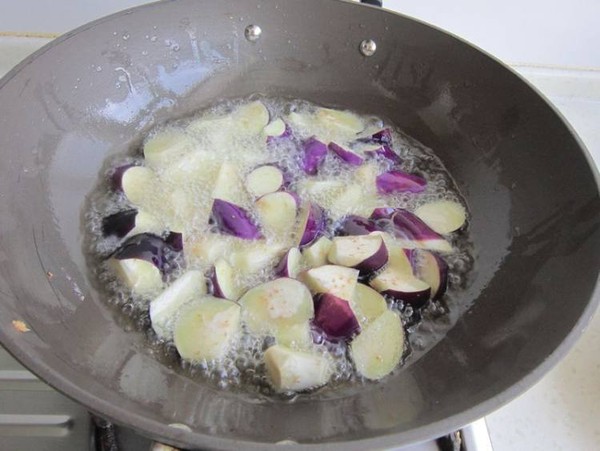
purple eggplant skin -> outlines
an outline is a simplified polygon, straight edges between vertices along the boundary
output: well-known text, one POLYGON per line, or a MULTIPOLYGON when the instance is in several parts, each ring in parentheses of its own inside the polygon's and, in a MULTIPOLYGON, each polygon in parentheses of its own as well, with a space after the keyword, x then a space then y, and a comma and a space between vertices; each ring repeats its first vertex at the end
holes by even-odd
POLYGON ((300 242, 300 246, 304 246, 309 244, 322 235, 326 226, 326 217, 322 208, 317 203, 310 203, 308 214, 300 242))
POLYGON ((209 290, 211 294, 215 297, 219 298, 226 299, 226 297, 223 292, 218 281, 218 277, 217 276, 215 267, 213 266, 208 274, 209 286, 209 290))
POLYGON ((165 241, 171 248, 177 252, 182 252, 183 250, 183 237, 182 233, 176 232, 172 232, 172 231, 166 236, 165 241))
POLYGON ((338 157, 346 163, 353 166, 360 166, 365 161, 362 157, 353 152, 346 149, 339 145, 334 142, 330 142, 328 145, 328 149, 334 153, 338 157))
POLYGON ((122 178, 125 172, 130 168, 136 166, 133 164, 125 164, 114 169, 110 175, 110 184, 112 189, 117 192, 123 192, 122 182, 122 178))
POLYGON ((382 157, 386 159, 395 164, 399 164, 403 161, 398 154, 396 154, 390 146, 383 144, 379 148, 372 150, 367 150, 363 152, 366 156, 374 158, 378 156, 382 157))
POLYGON ((314 324, 326 334, 330 339, 339 339, 348 340, 360 332, 360 326, 355 315, 347 301, 329 293, 322 293, 315 296, 314 300, 315 304, 315 311, 314 324))
POLYGON ((386 246, 382 238, 381 243, 379 248, 376 253, 367 258, 354 267, 359 270, 361 276, 365 276, 373 273, 377 271, 387 264, 389 258, 389 254, 386 246))
POLYGON ((392 170, 381 174, 376 177, 376 183, 377 191, 381 194, 387 194, 399 192, 404 192, 419 193, 425 190, 427 182, 422 177, 399 170, 392 170))
POLYGON ((435 293, 432 293, 432 299, 435 300, 440 299, 446 292, 448 285, 448 275, 449 269, 447 264, 443 258, 435 253, 431 253, 437 261, 439 270, 440 278, 440 283, 438 288, 435 293))
POLYGON ((416 277, 431 285, 432 290, 431 295, 432 300, 440 299, 446 292, 448 284, 448 273, 449 269, 447 263, 441 256, 429 251, 416 249, 404 249, 405 252, 410 262, 416 277), (435 271, 438 281, 437 287, 431 282, 425 274, 427 270, 431 271, 435 271), (429 265, 429 268, 425 268, 424 265, 429 265))
POLYGON ((391 219, 391 218, 396 211, 396 209, 391 207, 377 207, 379 208, 375 208, 371 214, 369 219, 376 221, 382 219, 391 219))
POLYGON ((179 252, 168 244, 164 239, 156 235, 148 233, 144 233, 134 236, 126 240, 111 256, 119 260, 134 258, 145 260, 155 265, 164 275, 170 271, 174 260, 178 257, 179 252))
POLYGON ((368 218, 366 218, 356 215, 348 215, 342 219, 336 229, 336 235, 341 236, 346 236, 367 235, 375 231, 382 231, 382 228, 378 226, 376 222, 368 218))
POLYGON ((392 142, 392 134, 390 128, 384 128, 375 133, 370 136, 361 138, 358 141, 366 143, 373 143, 391 146, 392 142))
POLYGON ((407 304, 411 305, 413 308, 418 309, 424 306, 429 300, 431 296, 431 289, 426 289, 426 290, 411 292, 401 292, 393 290, 386 290, 381 292, 382 295, 388 296, 397 300, 401 300, 407 304))
POLYGON ((318 172, 318 168, 326 157, 328 149, 326 144, 313 137, 311 137, 305 141, 302 145, 304 153, 302 157, 301 165, 304 172, 309 175, 314 175, 318 172))
POLYGON ((137 210, 133 209, 118 212, 103 218, 102 221, 102 233, 104 237, 113 236, 120 238, 125 237, 136 225, 135 219, 137 215, 137 210))
POLYGON ((297 276, 289 271, 289 263, 288 259, 290 253, 293 248, 290 248, 285 254, 275 268, 274 272, 277 277, 294 278, 297 276))
POLYGON ((442 236, 433 230, 419 218, 408 210, 397 208, 391 218, 393 226, 394 234, 402 238, 406 238, 423 241, 430 240, 445 240, 442 236))
POLYGON ((221 233, 232 235, 245 240, 253 240, 262 238, 262 235, 257 225, 251 220, 247 211, 241 207, 221 199, 214 199, 212 207, 211 219, 217 227, 221 233))

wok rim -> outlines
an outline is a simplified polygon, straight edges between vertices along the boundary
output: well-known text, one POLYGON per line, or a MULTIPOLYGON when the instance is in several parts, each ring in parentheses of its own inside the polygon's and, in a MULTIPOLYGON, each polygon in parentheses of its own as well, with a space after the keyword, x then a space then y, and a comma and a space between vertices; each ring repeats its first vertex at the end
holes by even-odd
MULTIPOLYGON (((334 441, 322 443, 303 443, 286 445, 286 449, 303 449, 326 450, 341 449, 350 450, 381 449, 415 444, 426 441, 460 428, 493 412, 523 394, 538 382, 567 355, 587 328, 600 304, 600 270, 592 293, 582 313, 574 326, 555 349, 540 364, 511 386, 489 397, 484 401, 448 417, 411 430, 368 438, 348 441, 334 441)), ((7 351, 30 371, 50 386, 74 401, 116 423, 139 431, 151 438, 158 437, 177 446, 207 446, 211 449, 235 449, 262 450, 277 443, 258 442, 211 436, 200 432, 186 431, 165 424, 111 403, 65 377, 59 370, 36 360, 0 327, 0 343, 7 351)), ((347 0, 335 0, 339 3, 350 4, 358 8, 376 8, 383 13, 401 17, 432 29, 476 50, 494 62, 498 68, 509 72, 541 98, 562 123, 574 138, 587 162, 596 184, 597 190, 600 194, 600 173, 588 149, 572 126, 554 104, 542 93, 520 74, 497 58, 455 34, 416 18, 390 10, 347 0)), ((165 2, 159 0, 123 10, 82 25, 54 39, 28 56, 6 73, 0 80, 0 90, 22 70, 46 52, 85 31, 111 20, 142 10, 153 8, 165 2)))

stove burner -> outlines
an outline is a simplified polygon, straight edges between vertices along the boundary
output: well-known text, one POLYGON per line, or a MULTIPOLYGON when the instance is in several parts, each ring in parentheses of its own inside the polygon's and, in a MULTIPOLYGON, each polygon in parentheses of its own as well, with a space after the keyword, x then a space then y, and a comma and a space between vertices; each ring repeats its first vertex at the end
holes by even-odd
MULTIPOLYGON (((106 420, 89 414, 85 408, 57 392, 41 381, 15 361, 4 349, 0 347, 0 451, 30 450, 43 449, 47 451, 87 451, 178 451, 173 448, 155 443, 150 439, 142 436, 130 429, 115 425, 106 420)), ((398 451, 492 451, 485 422, 481 420, 448 436, 430 442, 395 450, 398 451)))

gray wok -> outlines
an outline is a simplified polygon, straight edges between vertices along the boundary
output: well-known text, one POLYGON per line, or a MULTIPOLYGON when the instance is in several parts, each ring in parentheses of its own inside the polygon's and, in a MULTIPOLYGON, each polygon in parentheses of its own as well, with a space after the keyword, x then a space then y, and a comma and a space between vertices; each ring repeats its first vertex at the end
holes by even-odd
POLYGON ((411 19, 384 10, 336 0, 234 0, 212 1, 176 0, 143 6, 105 18, 66 34, 34 54, 0 80, 0 341, 10 352, 45 381, 102 416, 137 429, 152 438, 188 448, 265 449, 266 445, 290 439, 315 449, 371 449, 403 445, 438 436, 489 413, 527 389, 563 356, 580 334, 599 301, 596 292, 600 259, 600 204, 597 175, 581 142, 552 106, 507 67, 459 39, 411 19), (217 100, 256 92, 303 98, 317 103, 385 116, 438 154, 454 177, 472 212, 470 226, 475 266, 451 312, 447 334, 417 360, 383 382, 323 397, 306 396, 293 403, 257 399, 248 395, 218 391, 157 361, 146 346, 143 333, 123 327, 95 288, 85 266, 81 211, 108 155, 133 149, 152 126, 190 113, 217 100), (364 38, 377 42, 377 53, 367 58, 358 51, 364 38), (258 41, 245 40, 244 28, 252 23, 263 28, 258 41), (168 425, 187 424, 189 431, 168 425))

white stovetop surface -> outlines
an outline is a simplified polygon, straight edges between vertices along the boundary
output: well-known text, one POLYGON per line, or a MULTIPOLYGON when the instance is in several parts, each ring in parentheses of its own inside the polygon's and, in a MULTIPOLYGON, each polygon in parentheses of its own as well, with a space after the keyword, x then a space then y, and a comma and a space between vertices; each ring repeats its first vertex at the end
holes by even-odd
MULTIPOLYGON (((596 315, 584 334, 566 358, 525 394, 490 415, 486 418, 494 451, 600 450, 600 315, 596 315)), ((596 162, 600 167, 600 71, 520 66, 513 66, 556 105, 582 138, 596 162)), ((24 57, 48 41, 40 38, 0 36, 0 77, 24 57)))

